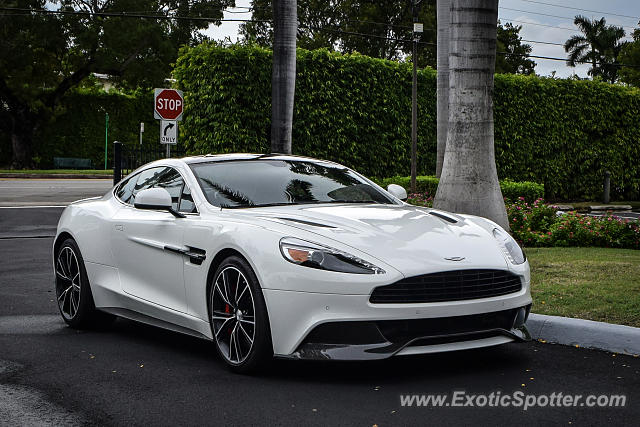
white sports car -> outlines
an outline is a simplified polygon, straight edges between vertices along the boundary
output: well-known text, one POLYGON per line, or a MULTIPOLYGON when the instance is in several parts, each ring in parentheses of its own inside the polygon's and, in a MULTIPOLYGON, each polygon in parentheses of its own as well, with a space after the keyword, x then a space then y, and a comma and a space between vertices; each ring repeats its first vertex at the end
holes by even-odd
POLYGON ((371 359, 481 347, 529 339, 525 324, 531 305, 529 265, 522 250, 506 231, 487 219, 408 205, 404 188, 391 185, 386 191, 359 174, 339 164, 302 157, 278 155, 235 154, 160 160, 137 169, 103 197, 74 202, 61 215, 53 249, 57 302, 63 318, 71 327, 83 327, 120 316, 211 340, 224 361, 238 373, 254 370, 273 357, 346 360, 371 359))

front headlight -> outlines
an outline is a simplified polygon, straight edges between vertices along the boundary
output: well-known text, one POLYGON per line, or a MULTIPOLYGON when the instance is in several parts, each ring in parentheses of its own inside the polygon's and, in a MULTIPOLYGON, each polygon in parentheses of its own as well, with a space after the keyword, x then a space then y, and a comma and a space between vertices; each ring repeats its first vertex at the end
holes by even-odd
POLYGON ((374 265, 355 256, 339 250, 321 245, 294 238, 283 238, 280 242, 280 249, 283 256, 287 261, 300 265, 312 268, 338 272, 362 274, 385 274, 384 270, 374 265))
POLYGON ((526 260, 526 256, 523 251, 514 239, 508 233, 503 230, 498 228, 494 228, 493 233, 494 238, 498 241, 500 247, 505 255, 513 264, 518 265, 524 263, 526 260))

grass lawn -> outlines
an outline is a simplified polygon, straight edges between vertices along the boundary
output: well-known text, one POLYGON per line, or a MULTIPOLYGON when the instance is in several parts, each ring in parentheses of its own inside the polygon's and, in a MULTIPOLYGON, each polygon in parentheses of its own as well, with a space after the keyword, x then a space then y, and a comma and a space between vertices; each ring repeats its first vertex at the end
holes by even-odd
POLYGON ((532 278, 533 312, 543 314, 579 318, 640 327, 640 251, 636 250, 597 248, 529 248, 525 250, 530 262, 532 278))
POLYGON ((35 170, 26 169, 22 170, 0 169, 0 173, 27 174, 101 174, 110 175, 114 173, 112 169, 103 170, 105 169, 93 170, 64 169, 41 170, 33 169, 35 170))

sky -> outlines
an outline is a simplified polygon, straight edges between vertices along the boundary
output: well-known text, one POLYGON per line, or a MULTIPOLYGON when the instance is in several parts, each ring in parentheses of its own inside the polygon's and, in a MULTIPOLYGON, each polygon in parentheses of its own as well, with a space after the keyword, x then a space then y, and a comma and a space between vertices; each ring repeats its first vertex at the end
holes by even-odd
MULTIPOLYGON (((499 0, 499 17, 502 23, 511 22, 522 27, 520 33, 523 39, 532 41, 558 43, 562 44, 571 36, 580 32, 573 23, 573 18, 578 14, 599 19, 604 16, 608 24, 623 26, 627 34, 627 39, 631 39, 630 35, 640 20, 640 0, 499 0)), ((568 77, 574 74, 586 78, 589 65, 567 66, 566 62, 533 58, 537 65, 535 69, 537 74, 546 76, 555 71, 557 77, 568 77)), ((219 27, 212 25, 204 33, 215 40, 223 40, 228 37, 232 42, 238 39, 239 22, 224 22, 219 27)), ((532 46, 532 55, 562 58, 567 56, 561 45, 526 42, 532 46)), ((236 13, 225 12, 225 19, 249 19, 252 13, 241 7, 250 7, 250 0, 236 0, 236 9, 229 10, 236 13)))

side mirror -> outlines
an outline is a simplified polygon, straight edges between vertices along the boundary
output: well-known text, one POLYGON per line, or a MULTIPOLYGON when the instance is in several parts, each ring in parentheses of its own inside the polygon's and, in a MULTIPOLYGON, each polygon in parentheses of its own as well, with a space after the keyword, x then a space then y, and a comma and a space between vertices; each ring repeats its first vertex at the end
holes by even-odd
POLYGON ((396 184, 391 184, 387 186, 387 191, 397 198, 401 200, 406 201, 407 197, 407 193, 405 189, 401 186, 396 184))
POLYGON ((168 211, 176 217, 184 218, 186 216, 172 209, 172 198, 166 189, 162 188, 151 188, 140 191, 135 197, 134 206, 136 209, 151 210, 159 210, 168 211))

